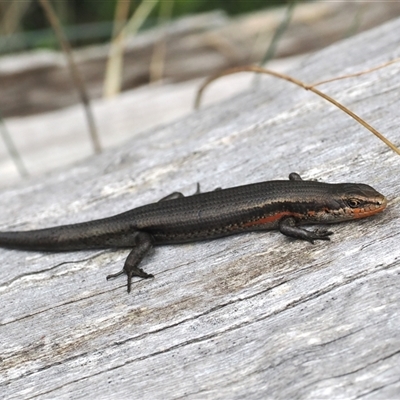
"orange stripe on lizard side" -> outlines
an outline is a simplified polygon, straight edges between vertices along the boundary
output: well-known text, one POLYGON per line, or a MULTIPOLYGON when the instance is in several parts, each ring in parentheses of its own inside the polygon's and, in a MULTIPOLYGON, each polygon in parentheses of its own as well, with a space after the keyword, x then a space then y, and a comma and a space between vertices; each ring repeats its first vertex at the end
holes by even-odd
POLYGON ((242 225, 245 227, 249 227, 262 225, 272 223, 277 221, 284 217, 289 216, 297 217, 298 218, 304 216, 301 214, 295 213, 287 211, 283 212, 281 212, 261 218, 254 221, 250 221, 242 225))

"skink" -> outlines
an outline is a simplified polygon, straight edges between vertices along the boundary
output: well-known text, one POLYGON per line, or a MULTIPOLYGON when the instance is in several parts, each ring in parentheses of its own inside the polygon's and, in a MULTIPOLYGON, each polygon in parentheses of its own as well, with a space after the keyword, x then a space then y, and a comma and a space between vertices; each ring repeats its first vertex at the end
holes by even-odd
POLYGON ((127 277, 127 288, 130 293, 132 277, 150 278, 154 276, 139 268, 139 264, 154 245, 175 244, 216 238, 239 233, 257 230, 278 230, 284 235, 314 243, 315 240, 328 240, 332 232, 323 228, 312 231, 301 228, 302 224, 329 224, 371 216, 385 209, 387 202, 386 198, 368 185, 355 183, 330 184, 313 181, 304 181, 297 173, 291 173, 288 181, 280 180, 264 182, 203 193, 199 193, 199 187, 195 195, 186 197, 177 191, 155 203, 149 204, 111 217, 92 221, 37 230, 10 232, 0 232, 0 247, 37 251, 71 251, 87 249, 112 248, 132 248, 121 271, 106 278, 113 278, 125 273, 127 277))

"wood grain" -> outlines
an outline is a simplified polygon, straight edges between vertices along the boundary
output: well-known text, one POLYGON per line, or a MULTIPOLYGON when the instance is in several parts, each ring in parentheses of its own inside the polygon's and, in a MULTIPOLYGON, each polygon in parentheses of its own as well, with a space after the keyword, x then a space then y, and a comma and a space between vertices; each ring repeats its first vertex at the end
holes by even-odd
MULTIPOLYGON (((108 216, 158 199, 175 190, 192 193, 198 181, 205 190, 285 177, 294 170, 305 178, 333 182, 367 182, 389 198, 388 210, 374 218, 332 226, 335 233, 330 243, 312 244, 289 240, 278 233, 253 233, 202 243, 160 247, 142 264, 145 270, 156 275, 154 280, 135 281, 131 295, 126 294, 125 278, 106 282, 105 276, 120 269, 127 251, 103 251, 50 254, 0 250, 0 390, 3 398, 27 398, 256 399, 398 399, 400 392, 400 279, 399 158, 353 120, 314 95, 268 77, 256 87, 224 103, 204 109, 174 123, 143 133, 124 145, 62 171, 2 191, 0 198, 1 229, 30 229, 108 216)), ((365 69, 400 56, 398 44, 399 19, 330 47, 312 56, 290 74, 307 82, 365 69)), ((360 78, 330 83, 321 88, 354 110, 399 145, 398 101, 400 69, 399 63, 360 78)))

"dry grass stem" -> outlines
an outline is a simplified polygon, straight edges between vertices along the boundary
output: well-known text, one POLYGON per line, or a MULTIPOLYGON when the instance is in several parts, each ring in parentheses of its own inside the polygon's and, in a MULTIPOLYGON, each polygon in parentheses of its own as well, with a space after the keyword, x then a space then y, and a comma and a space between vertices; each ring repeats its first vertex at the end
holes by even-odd
POLYGON ((32 0, 25 0, 23 1, 13 0, 7 7, 3 17, 0 22, 0 33, 3 35, 9 35, 15 32, 19 27, 22 19, 28 9, 30 4, 32 0))
POLYGON ((62 29, 60 22, 51 5, 47 0, 39 0, 39 1, 45 12, 50 23, 65 54, 73 81, 77 89, 84 107, 89 128, 90 136, 95 153, 101 153, 101 147, 92 112, 88 95, 82 78, 74 61, 71 47, 65 34, 62 29))
POLYGON ((16 167, 19 173, 22 178, 29 176, 28 170, 27 170, 13 141, 0 114, 0 134, 3 139, 4 144, 16 167))
POLYGON ((158 2, 158 0, 150 1, 143 0, 125 25, 114 38, 111 44, 109 63, 107 65, 106 77, 105 79, 103 92, 105 97, 110 97, 114 96, 120 92, 121 88, 123 65, 122 61, 123 57, 123 44, 127 35, 134 36, 147 18, 151 11, 158 2))
POLYGON ((281 38, 288 28, 294 12, 295 7, 297 3, 297 0, 294 0, 289 2, 288 6, 286 7, 284 17, 275 31, 269 45, 267 50, 260 64, 263 65, 269 62, 274 56, 279 42, 281 38))
POLYGON ((323 84, 335 81, 349 78, 356 77, 366 74, 367 74, 380 69, 388 66, 395 63, 400 62, 400 58, 396 58, 396 59, 386 62, 380 65, 366 70, 351 74, 349 74, 325 80, 319 81, 308 86, 310 87, 314 87, 323 84))
POLYGON ((163 77, 165 61, 167 47, 166 42, 166 24, 171 18, 174 0, 161 0, 158 22, 158 24, 160 27, 164 25, 165 29, 162 29, 160 40, 155 44, 150 65, 150 83, 160 81, 163 77))
POLYGON ((119 0, 116 6, 113 30, 113 39, 110 45, 110 49, 106 68, 105 79, 103 89, 103 96, 107 98, 113 97, 119 93, 121 89, 122 81, 123 55, 124 51, 125 34, 122 33, 122 29, 125 24, 128 17, 130 5, 130 0, 119 0))
POLYGON ((308 85, 293 77, 257 66, 242 66, 225 70, 210 77, 202 84, 197 93, 195 101, 195 109, 199 108, 202 95, 206 87, 212 82, 224 76, 235 74, 241 72, 253 72, 270 75, 293 83, 305 89, 313 92, 333 104, 346 113, 366 128, 381 140, 395 152, 400 155, 400 150, 384 136, 359 116, 343 105, 331 97, 315 88, 314 85, 308 85))

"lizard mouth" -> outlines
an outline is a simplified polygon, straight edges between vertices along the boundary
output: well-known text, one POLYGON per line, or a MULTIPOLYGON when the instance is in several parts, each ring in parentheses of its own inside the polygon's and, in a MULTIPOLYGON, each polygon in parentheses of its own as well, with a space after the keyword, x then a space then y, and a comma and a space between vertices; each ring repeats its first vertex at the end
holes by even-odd
POLYGON ((369 204, 363 207, 360 207, 352 210, 353 218, 357 219, 371 216, 383 211, 387 206, 387 200, 383 195, 382 198, 376 199, 378 200, 374 203, 369 204))

